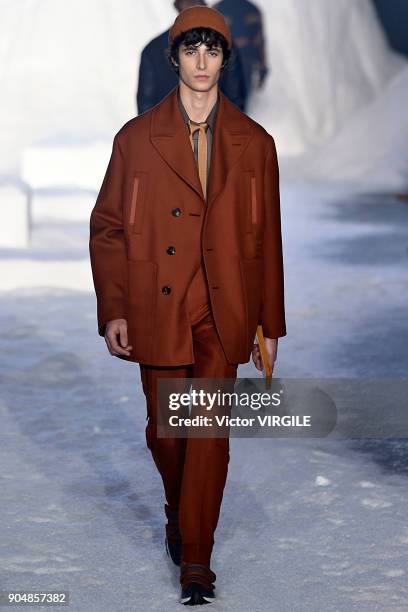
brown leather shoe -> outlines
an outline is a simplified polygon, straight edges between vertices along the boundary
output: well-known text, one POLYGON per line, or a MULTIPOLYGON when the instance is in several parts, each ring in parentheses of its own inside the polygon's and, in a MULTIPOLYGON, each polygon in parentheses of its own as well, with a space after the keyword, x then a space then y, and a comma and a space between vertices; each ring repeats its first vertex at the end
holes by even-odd
POLYGON ((165 545, 167 554, 177 566, 180 566, 182 553, 182 544, 181 535, 179 530, 178 511, 173 509, 167 504, 165 504, 165 513, 168 521, 165 527, 166 532, 165 545))

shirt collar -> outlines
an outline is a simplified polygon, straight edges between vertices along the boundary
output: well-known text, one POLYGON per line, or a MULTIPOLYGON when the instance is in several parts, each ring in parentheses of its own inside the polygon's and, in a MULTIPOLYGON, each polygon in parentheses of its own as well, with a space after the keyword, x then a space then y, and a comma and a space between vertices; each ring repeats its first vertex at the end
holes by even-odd
MULTIPOLYGON (((214 126, 216 115, 218 109, 220 96, 218 91, 217 100, 215 103, 206 120, 212 132, 214 132, 214 126)), ((178 88, 177 95, 179 106, 181 111, 185 122, 188 124, 189 120, 189 117, 185 108, 182 102, 179 90, 178 88)))

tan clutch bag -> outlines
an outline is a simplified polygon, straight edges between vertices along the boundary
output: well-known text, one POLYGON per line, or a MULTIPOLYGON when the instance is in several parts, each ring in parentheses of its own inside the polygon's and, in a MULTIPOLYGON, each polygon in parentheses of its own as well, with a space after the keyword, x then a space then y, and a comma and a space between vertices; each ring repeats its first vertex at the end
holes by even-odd
POLYGON ((266 381, 266 388, 269 389, 271 388, 271 379, 272 373, 270 364, 265 345, 264 337, 263 332, 262 325, 257 325, 257 335, 261 356, 263 365, 263 369, 266 381))

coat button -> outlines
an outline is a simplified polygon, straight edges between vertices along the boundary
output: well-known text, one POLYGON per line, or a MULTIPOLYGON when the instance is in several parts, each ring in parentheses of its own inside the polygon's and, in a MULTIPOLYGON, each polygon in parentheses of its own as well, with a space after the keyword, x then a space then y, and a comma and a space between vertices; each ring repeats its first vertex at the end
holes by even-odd
POLYGON ((182 211, 180 211, 182 210, 178 207, 172 209, 172 215, 176 217, 180 216, 182 211))
POLYGON ((162 289, 162 293, 166 295, 170 294, 171 292, 171 288, 168 286, 163 286, 162 289))
POLYGON ((176 250, 174 246, 168 246, 166 250, 167 254, 172 255, 174 254, 176 250))

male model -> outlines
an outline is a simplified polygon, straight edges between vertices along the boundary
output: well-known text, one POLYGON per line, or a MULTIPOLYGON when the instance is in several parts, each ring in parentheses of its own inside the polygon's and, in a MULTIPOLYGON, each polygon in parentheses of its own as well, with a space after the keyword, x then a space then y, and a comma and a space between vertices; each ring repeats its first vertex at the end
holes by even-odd
POLYGON ((90 254, 97 301, 98 329, 113 356, 139 363, 147 410, 146 442, 163 480, 166 501, 166 551, 180 568, 181 602, 192 605, 214 601, 215 575, 209 566, 229 463, 229 438, 157 438, 157 382, 159 378, 223 378, 235 381, 238 364, 248 362, 251 354, 258 370, 262 367, 258 344, 253 344, 258 323, 262 325, 271 367, 276 359, 278 338, 286 335, 280 213, 278 164, 274 141, 267 131, 237 108, 218 88, 218 79, 231 51, 231 35, 224 17, 214 9, 198 6, 180 12, 169 33, 169 59, 180 77, 178 85, 154 108, 128 121, 114 137, 111 158, 90 221, 90 254))

